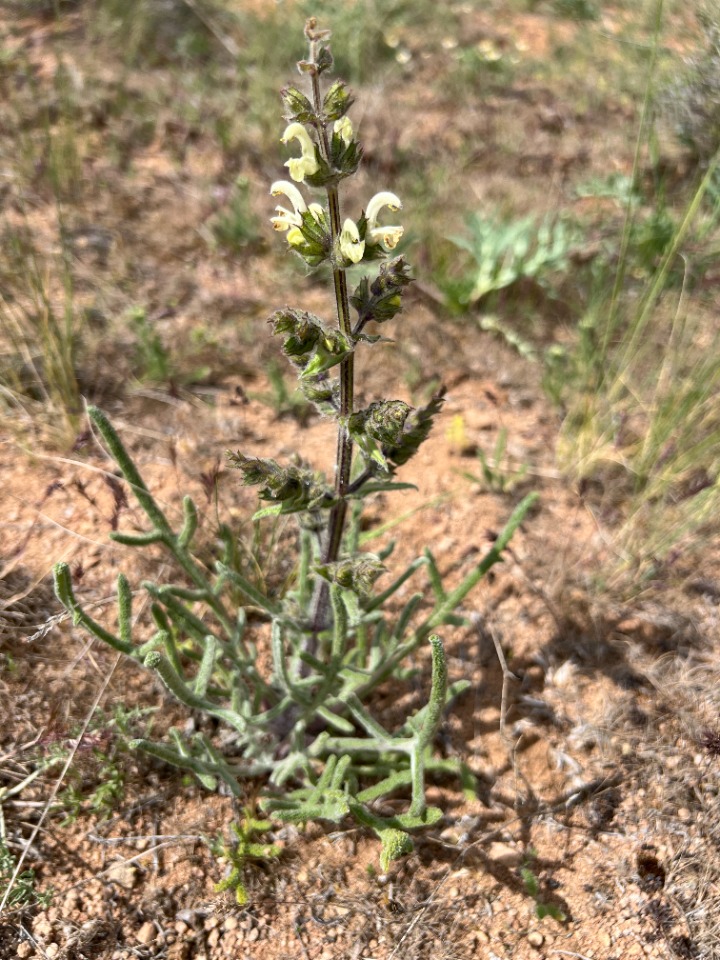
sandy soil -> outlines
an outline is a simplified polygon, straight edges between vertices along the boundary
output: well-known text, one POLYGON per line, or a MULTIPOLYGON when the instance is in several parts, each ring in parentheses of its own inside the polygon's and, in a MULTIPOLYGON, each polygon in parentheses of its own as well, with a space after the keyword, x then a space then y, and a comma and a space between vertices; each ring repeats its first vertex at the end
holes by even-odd
MULTIPOLYGON (((378 875, 378 842, 355 826, 275 827, 268 835, 283 849, 278 861, 247 866, 248 905, 215 890, 227 867, 207 846, 244 812, 227 797, 208 795, 159 762, 128 752, 108 719, 116 706, 157 709, 157 725, 193 722, 148 676, 72 627, 51 593, 50 570, 59 559, 70 562, 78 594, 111 623, 113 582, 122 569, 135 584, 167 573, 167 560, 158 555, 139 557, 108 541, 110 529, 138 530, 142 517, 114 478, 114 466, 83 422, 64 444, 43 424, 18 416, 0 447, 4 536, 0 554, 0 688, 6 721, 0 731, 0 798, 6 847, 34 871, 37 891, 53 890, 51 902, 8 907, 0 921, 0 958, 72 960, 286 960, 356 960, 571 957, 615 960, 717 957, 720 892, 717 772, 720 736, 717 732, 718 558, 709 548, 701 571, 683 568, 634 596, 607 594, 599 584, 613 547, 587 496, 559 474, 553 454, 560 418, 542 392, 538 368, 473 326, 450 323, 429 284, 408 295, 407 334, 360 365, 361 402, 383 395, 388 379, 399 382, 399 395, 416 402, 438 374, 449 390, 443 416, 431 439, 403 475, 419 488, 401 498, 383 497, 369 511, 370 522, 399 521, 376 545, 397 540, 392 566, 399 569, 429 544, 452 584, 472 567, 525 491, 538 490, 541 501, 512 542, 505 559, 465 603, 469 627, 444 630, 452 679, 468 679, 471 686, 449 712, 436 741, 439 754, 463 758, 478 777, 479 795, 469 800, 452 781, 431 786, 430 798, 446 815, 387 876, 378 875), (502 429, 509 438, 506 461, 529 470, 511 493, 493 493, 461 475, 480 472, 476 450, 491 452, 502 429), (71 770, 56 766, 11 795, 6 793, 60 749, 74 752, 71 770), (91 798, 116 775, 120 786, 95 813, 91 798), (495 643, 508 659, 504 678, 495 643)), ((154 305, 157 330, 197 369, 212 361, 215 373, 201 382, 151 388, 128 380, 130 339, 114 326, 85 360, 86 392, 108 410, 160 503, 173 515, 187 491, 202 505, 201 538, 210 543, 218 520, 233 522, 248 543, 253 497, 223 463, 228 448, 283 460, 295 451, 327 470, 335 448, 332 428, 312 414, 299 422, 262 400, 272 390, 263 367, 278 349, 266 336, 264 317, 297 283, 262 246, 241 261, 207 253, 197 229, 214 212, 208 184, 224 166, 213 143, 189 136, 179 165, 169 124, 135 158, 132 182, 113 173, 102 153, 85 149, 85 172, 96 184, 75 220, 103 224, 111 236, 108 268, 92 243, 78 259, 78 284, 107 269, 106 303, 127 306, 116 277, 137 280, 132 297, 154 305), (190 334, 202 324, 217 325, 211 346, 190 334), (219 469, 217 504, 208 494, 207 478, 219 469)), ((531 95, 522 108, 529 144, 512 175, 526 192, 607 160, 583 152, 590 120, 553 114, 531 95)), ((3 26, 8 40, 27 49, 39 83, 51 76, 83 21, 56 21, 30 16, 3 26)), ((452 126, 438 94, 423 131, 403 131, 412 141, 447 138, 446 149, 483 124, 503 131, 508 122, 489 100, 486 113, 460 110, 452 126)), ((523 39, 538 58, 573 35, 571 23, 549 32, 546 17, 523 14, 496 34, 523 39)), ((386 725, 398 724, 421 696, 429 671, 413 687, 381 691, 372 706, 386 725)), ((509 190, 490 157, 470 170, 480 198, 509 190)), ((286 572, 293 527, 286 527, 262 569, 279 583, 286 572)), ((626 144, 615 168, 627 167, 632 119, 619 111, 609 137, 626 144)), ((32 228, 52 244, 50 200, 34 209, 32 228)), ((302 306, 328 312, 327 293, 311 285, 302 306)), ((481 39, 491 25, 471 8, 473 28, 481 39)), ((249 787, 245 807, 254 811, 260 784, 249 787)), ((388 163, 379 146, 370 168, 388 163)), ((399 117, 418 91, 399 99, 399 117)), ((364 132, 372 144, 377 131, 369 118, 364 132)))

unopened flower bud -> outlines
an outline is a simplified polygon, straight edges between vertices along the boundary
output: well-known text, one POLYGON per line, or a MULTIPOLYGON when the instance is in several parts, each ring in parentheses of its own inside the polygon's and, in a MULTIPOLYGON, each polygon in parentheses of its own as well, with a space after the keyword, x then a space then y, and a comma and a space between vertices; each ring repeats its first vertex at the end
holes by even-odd
POLYGON ((357 263, 362 260, 365 248, 365 242, 361 241, 356 223, 351 218, 345 220, 339 240, 340 251, 343 257, 353 263, 357 263))
POLYGON ((341 137, 344 143, 347 144, 351 143, 353 138, 353 128, 350 119, 346 116, 345 116, 335 122, 333 129, 335 134, 341 137))
POLYGON ((392 446, 399 444, 402 438, 406 421, 412 409, 407 403, 397 400, 390 401, 379 401, 370 405, 365 412, 365 432, 374 439, 385 445, 392 446))
POLYGON ((386 571, 386 567, 375 554, 365 554, 360 556, 325 565, 319 568, 321 575, 340 586, 357 594, 361 597, 369 597, 376 581, 386 571))
POLYGON ((283 102, 287 111, 286 115, 286 119, 291 122, 307 123, 312 122, 317 118, 311 101, 295 87, 288 87, 281 92, 283 102))
POLYGON ((343 81, 337 81, 330 88, 325 96, 323 104, 323 111, 328 121, 335 121, 344 116, 353 102, 353 98, 347 89, 343 81))
POLYGON ((318 224, 325 224, 325 210, 320 204, 316 203, 311 203, 308 207, 308 212, 311 213, 314 218, 318 224))

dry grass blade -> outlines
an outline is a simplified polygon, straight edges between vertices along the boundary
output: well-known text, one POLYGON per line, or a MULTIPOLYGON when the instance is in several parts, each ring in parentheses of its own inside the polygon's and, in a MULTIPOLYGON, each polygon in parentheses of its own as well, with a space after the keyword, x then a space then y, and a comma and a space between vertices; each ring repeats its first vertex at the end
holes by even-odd
POLYGON ((4 909, 8 901, 14 885, 21 872, 28 853, 39 833, 72 764, 83 737, 87 732, 94 714, 111 680, 120 659, 119 654, 114 660, 90 708, 87 713, 78 737, 69 751, 60 774, 54 783, 49 796, 45 803, 43 810, 28 839, 22 853, 18 858, 15 868, 9 880, 0 904, 0 915, 4 909))

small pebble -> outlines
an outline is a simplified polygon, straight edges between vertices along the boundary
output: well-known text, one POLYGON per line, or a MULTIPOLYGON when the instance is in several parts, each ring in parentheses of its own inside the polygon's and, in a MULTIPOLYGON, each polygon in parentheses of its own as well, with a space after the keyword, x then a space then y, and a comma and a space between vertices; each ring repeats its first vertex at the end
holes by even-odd
POLYGON ((457 827, 445 827, 445 828, 440 835, 440 839, 445 843, 451 843, 456 846, 460 838, 461 834, 457 827))
POLYGON ((70 890, 64 897, 62 909, 63 915, 67 916, 67 914, 78 908, 80 904, 81 900, 80 896, 77 890, 70 890))
POLYGON ((138 879, 138 870, 134 865, 120 862, 110 867, 106 874, 106 879, 110 882, 115 883, 124 889, 130 890, 134 887, 138 879))
POLYGON ((156 931, 154 923, 146 920, 139 929, 136 935, 138 942, 144 945, 151 943, 156 937, 156 931))
POLYGON ((238 939, 233 935, 223 938, 222 945, 222 950, 225 956, 231 960, 236 960, 238 955, 239 943, 238 939))
POLYGON ((486 850, 486 854, 488 858, 495 863, 509 867, 518 865, 522 859, 522 854, 518 849, 506 843, 498 842, 494 842, 489 845, 486 850))
POLYGON ((48 939, 53 934, 53 928, 46 915, 41 914, 34 922, 32 927, 34 936, 38 938, 48 939))
POLYGON ((544 941, 544 936, 537 931, 531 931, 528 935, 527 939, 531 946, 538 950, 543 945, 544 941))

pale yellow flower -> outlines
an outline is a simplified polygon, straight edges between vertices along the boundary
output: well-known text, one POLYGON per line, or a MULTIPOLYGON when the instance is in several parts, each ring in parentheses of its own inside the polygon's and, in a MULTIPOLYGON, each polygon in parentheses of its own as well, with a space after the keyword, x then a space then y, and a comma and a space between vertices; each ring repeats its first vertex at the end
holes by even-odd
POLYGON ((334 127, 334 133, 340 136, 346 145, 351 144, 353 137, 353 129, 352 124, 349 118, 345 116, 335 122, 334 127))
POLYGON ((305 237, 299 228, 295 227, 289 230, 286 238, 290 246, 302 246, 305 242, 305 237))
POLYGON ((285 164, 288 168, 291 178, 297 182, 303 182, 306 176, 315 174, 320 169, 316 158, 315 145, 304 126, 297 121, 288 125, 280 141, 286 144, 293 140, 297 140, 300 144, 302 153, 301 157, 288 159, 285 164))
POLYGON ((361 261, 363 257, 365 248, 365 242, 360 240, 358 229, 356 223, 349 218, 345 220, 339 240, 340 251, 343 257, 353 263, 357 263, 361 261))
POLYGON ((292 212, 279 204, 276 208, 277 216, 270 219, 275 230, 281 231, 288 230, 292 227, 299 227, 303 224, 301 215, 308 209, 298 188, 288 181, 275 181, 271 187, 271 196, 285 195, 290 200, 293 206, 292 212))
POLYGON ((310 212, 314 218, 316 222, 320 224, 324 223, 325 219, 325 210, 320 204, 316 203, 311 203, 308 207, 308 212, 310 212))
POLYGON ((377 220, 380 210, 387 206, 393 213, 403 207, 400 199, 394 194, 388 191, 383 191, 372 197, 367 206, 366 215, 367 221, 366 242, 371 245, 381 244, 385 249, 389 251, 395 248, 403 235, 405 229, 401 226, 378 226, 377 220))

